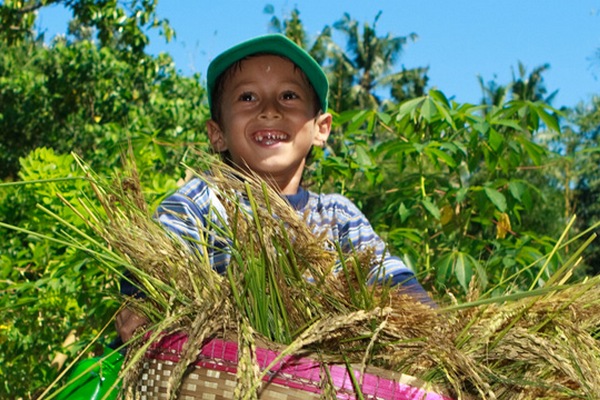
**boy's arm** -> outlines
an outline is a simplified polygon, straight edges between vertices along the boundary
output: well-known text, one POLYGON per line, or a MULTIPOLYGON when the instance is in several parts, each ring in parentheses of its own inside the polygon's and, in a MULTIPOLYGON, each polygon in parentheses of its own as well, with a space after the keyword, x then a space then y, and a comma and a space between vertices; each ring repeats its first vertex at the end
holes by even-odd
POLYGON ((374 249, 376 260, 368 276, 368 283, 375 283, 388 282, 395 286, 404 293, 410 295, 420 302, 436 308, 436 305, 415 277, 414 272, 405 265, 400 258, 392 256, 387 250, 385 242, 379 237, 366 217, 351 201, 340 195, 336 200, 336 220, 338 221, 339 239, 343 251, 374 249))
POLYGON ((375 265, 370 272, 368 283, 380 283, 385 282, 396 287, 401 293, 409 295, 419 302, 435 308, 438 306, 431 298, 416 278, 414 272, 407 267, 398 257, 391 256, 386 249, 383 253, 384 258, 383 262, 375 265))
POLYGON ((398 289, 404 294, 406 294, 412 297, 422 303, 428 305, 433 308, 437 308, 438 306, 431 298, 426 291, 418 281, 415 276, 413 272, 404 272, 396 275, 391 283, 394 285, 399 285, 398 289))

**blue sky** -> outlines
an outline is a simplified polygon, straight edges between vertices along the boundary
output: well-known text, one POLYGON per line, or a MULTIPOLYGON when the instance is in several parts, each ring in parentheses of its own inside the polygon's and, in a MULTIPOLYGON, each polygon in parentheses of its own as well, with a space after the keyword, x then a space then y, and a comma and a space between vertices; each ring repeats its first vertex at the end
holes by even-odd
MULTIPOLYGON (((346 13, 360 22, 372 23, 379 10, 383 12, 376 27, 379 35, 405 36, 415 32, 419 39, 407 45, 397 64, 397 69, 429 66, 430 86, 441 90, 458 101, 476 103, 482 98, 477 75, 488 81, 493 79, 502 84, 508 83, 519 62, 523 63, 529 72, 535 67, 548 63, 551 69, 542 76, 549 91, 559 90, 553 106, 573 106, 582 101, 588 101, 593 94, 600 95, 600 56, 595 55, 600 47, 600 0, 456 0, 319 1, 313 0, 291 2, 287 1, 199 0, 159 0, 158 15, 167 18, 176 32, 177 38, 166 45, 163 38, 153 35, 149 51, 153 53, 166 52, 172 56, 178 69, 187 76, 198 71, 202 78, 211 59, 230 46, 254 36, 266 33, 270 17, 263 12, 265 4, 272 4, 278 18, 287 15, 296 7, 310 37, 314 37, 326 25, 331 25, 346 13)), ((40 13, 39 24, 48 36, 65 31, 68 15, 57 6, 40 13)))

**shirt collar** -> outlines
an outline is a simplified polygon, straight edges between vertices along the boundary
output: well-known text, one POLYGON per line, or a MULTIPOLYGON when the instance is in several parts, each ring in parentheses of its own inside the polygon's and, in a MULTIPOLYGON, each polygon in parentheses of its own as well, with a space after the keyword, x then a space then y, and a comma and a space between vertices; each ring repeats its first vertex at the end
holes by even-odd
POLYGON ((285 195, 285 197, 295 210, 303 210, 307 203, 308 203, 309 193, 308 191, 301 187, 299 187, 297 193, 292 195, 285 195))

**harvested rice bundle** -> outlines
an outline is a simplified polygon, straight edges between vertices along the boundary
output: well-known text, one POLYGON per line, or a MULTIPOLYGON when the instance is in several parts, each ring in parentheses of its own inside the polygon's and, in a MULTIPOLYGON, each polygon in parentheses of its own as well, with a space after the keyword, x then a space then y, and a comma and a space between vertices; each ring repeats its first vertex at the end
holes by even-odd
MULTIPOLYGON (((216 162, 210 174, 203 175, 208 183, 218 188, 227 212, 227 228, 219 227, 218 233, 228 241, 232 261, 225 277, 217 275, 202 252, 190 252, 183 243, 168 236, 147 213, 135 172, 115 185, 96 184, 96 192, 106 211, 107 219, 97 215, 91 219, 97 232, 128 261, 126 267, 149 297, 135 302, 135 306, 155 323, 130 351, 130 360, 123 372, 126 398, 141 397, 139 371, 147 367, 147 350, 159 337, 176 332, 184 333, 187 339, 178 352, 165 396, 175 399, 180 383, 190 377, 188 366, 196 365, 208 340, 236 338, 236 385, 233 394, 236 398, 255 398, 264 393, 264 382, 285 357, 310 357, 325 366, 343 365, 362 380, 369 368, 378 367, 393 373, 410 375, 444 390, 453 398, 596 398, 600 390, 600 348, 598 338, 600 323, 600 277, 565 286, 561 280, 576 263, 565 263, 565 268, 542 289, 491 298, 480 298, 474 290, 468 303, 450 305, 434 310, 389 287, 366 285, 364 277, 373 260, 370 253, 344 254, 328 250, 280 196, 255 177, 241 175, 216 162), (257 357, 264 345, 278 349, 278 355, 266 366, 257 357)), ((318 390, 322 397, 342 392, 326 367, 318 390)), ((360 380, 350 385, 355 394, 361 392, 360 380)))

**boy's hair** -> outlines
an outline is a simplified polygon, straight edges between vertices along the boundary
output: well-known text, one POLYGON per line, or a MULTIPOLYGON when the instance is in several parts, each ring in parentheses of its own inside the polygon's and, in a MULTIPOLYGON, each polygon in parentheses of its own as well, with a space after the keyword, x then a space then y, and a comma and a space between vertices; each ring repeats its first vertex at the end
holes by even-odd
POLYGON ((208 100, 213 119, 220 117, 214 111, 218 111, 220 99, 215 99, 222 91, 223 81, 222 76, 227 76, 235 65, 239 66, 239 62, 252 55, 265 54, 279 55, 288 59, 298 68, 302 71, 315 92, 319 107, 323 112, 327 112, 328 81, 324 72, 320 66, 307 52, 282 34, 271 34, 257 37, 241 43, 220 54, 210 63, 207 73, 208 100))

